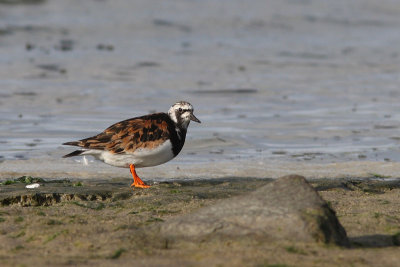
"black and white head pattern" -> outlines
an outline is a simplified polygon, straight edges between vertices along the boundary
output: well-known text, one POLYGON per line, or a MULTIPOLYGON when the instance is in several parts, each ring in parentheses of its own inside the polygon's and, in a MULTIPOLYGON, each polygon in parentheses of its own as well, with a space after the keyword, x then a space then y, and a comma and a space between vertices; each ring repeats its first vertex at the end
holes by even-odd
POLYGON ((193 106, 189 103, 185 101, 180 101, 171 106, 171 107, 168 112, 168 114, 172 120, 178 127, 186 130, 191 120, 201 123, 200 122, 194 115, 193 112, 193 106))

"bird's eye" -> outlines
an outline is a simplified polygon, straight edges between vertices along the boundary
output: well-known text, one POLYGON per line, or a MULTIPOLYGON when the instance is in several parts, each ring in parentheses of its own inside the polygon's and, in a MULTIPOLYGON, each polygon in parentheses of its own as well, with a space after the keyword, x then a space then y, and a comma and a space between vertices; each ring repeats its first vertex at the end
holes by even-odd
POLYGON ((179 108, 179 112, 182 112, 182 108, 179 108))

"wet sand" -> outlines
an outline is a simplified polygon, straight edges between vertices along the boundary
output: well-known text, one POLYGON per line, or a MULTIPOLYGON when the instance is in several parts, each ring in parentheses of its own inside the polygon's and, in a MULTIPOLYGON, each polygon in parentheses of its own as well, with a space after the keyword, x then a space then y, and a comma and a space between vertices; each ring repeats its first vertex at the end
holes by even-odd
MULTIPOLYGON (((182 180, 211 179, 231 177, 262 178, 262 179, 275 178, 286 175, 295 173, 305 176, 310 180, 319 179, 358 178, 398 179, 400 171, 400 163, 394 162, 344 162, 325 164, 321 164, 306 162, 286 162, 265 160, 253 161, 217 162, 213 163, 195 164, 188 163, 184 164, 176 163, 174 159, 173 161, 159 166, 148 168, 141 168, 137 170, 138 175, 145 181, 150 183, 167 181, 182 180)), ((131 175, 128 168, 121 168, 113 167, 97 161, 91 161, 88 156, 88 165, 83 164, 82 159, 73 160, 52 158, 48 160, 38 159, 33 159, 17 161, 6 161, 1 164, 0 180, 12 178, 17 178, 21 176, 27 175, 51 179, 104 179, 108 180, 124 178, 129 179, 131 175)))
POLYGON ((306 162, 326 164, 351 161, 374 162, 399 161, 398 73, 399 69, 398 30, 400 23, 398 5, 390 0, 380 2, 359 0, 326 2, 310 1, 254 1, 248 6, 239 1, 220 2, 210 1, 184 1, 177 4, 160 1, 102 1, 68 2, 59 1, 37 1, 30 5, 18 0, 18 4, 0 4, 0 87, 0 161, 40 158, 48 161, 70 151, 60 143, 90 136, 121 120, 155 111, 166 111, 173 102, 184 99, 192 103, 203 124, 190 126, 186 145, 175 163, 192 165, 218 162, 255 161, 306 162))

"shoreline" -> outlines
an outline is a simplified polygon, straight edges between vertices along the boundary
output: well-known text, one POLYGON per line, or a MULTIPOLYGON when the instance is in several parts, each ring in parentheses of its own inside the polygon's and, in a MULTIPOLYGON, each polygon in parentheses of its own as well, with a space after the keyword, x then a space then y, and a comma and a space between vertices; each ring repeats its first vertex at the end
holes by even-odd
MULTIPOLYGON (((319 179, 360 178, 394 179, 399 178, 400 168, 400 162, 355 161, 330 163, 300 162, 272 161, 266 160, 235 160, 237 161, 188 164, 181 164, 173 162, 154 167, 137 169, 139 176, 145 180, 160 182, 183 179, 185 180, 226 178, 227 177, 276 178, 295 173, 307 177, 308 180, 319 179)), ((130 178, 129 169, 113 167, 97 161, 93 161, 86 165, 81 162, 73 160, 57 159, 50 157, 44 158, 37 158, 25 160, 6 160, 0 163, 0 180, 11 178, 17 178, 26 175, 35 176, 45 178, 52 178, 59 177, 71 179, 98 179, 121 178, 130 178)))

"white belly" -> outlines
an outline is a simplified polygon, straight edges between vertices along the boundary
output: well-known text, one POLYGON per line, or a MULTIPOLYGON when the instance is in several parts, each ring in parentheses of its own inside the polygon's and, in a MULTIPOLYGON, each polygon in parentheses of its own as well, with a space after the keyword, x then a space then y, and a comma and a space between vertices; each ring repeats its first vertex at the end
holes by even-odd
POLYGON ((108 164, 119 167, 129 167, 130 164, 134 164, 137 168, 154 166, 159 165, 168 161, 174 158, 174 155, 172 151, 172 145, 169 139, 165 142, 157 147, 153 149, 139 149, 131 154, 114 154, 110 152, 106 151, 97 151, 89 150, 82 154, 92 155, 108 164))

